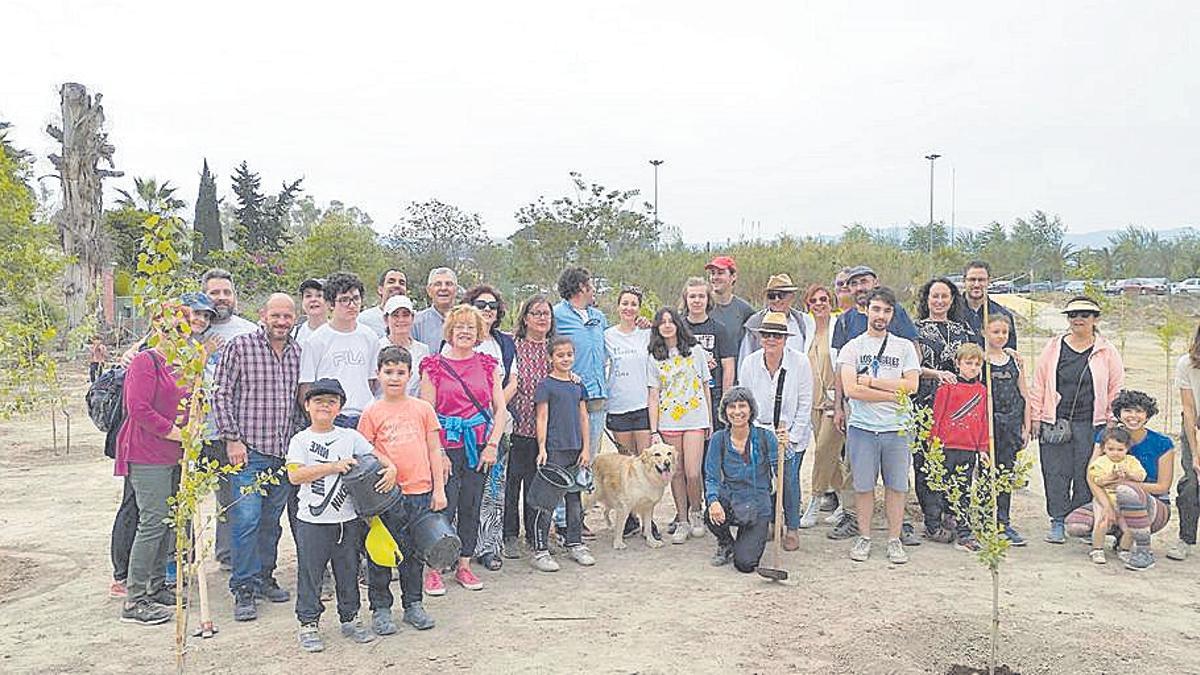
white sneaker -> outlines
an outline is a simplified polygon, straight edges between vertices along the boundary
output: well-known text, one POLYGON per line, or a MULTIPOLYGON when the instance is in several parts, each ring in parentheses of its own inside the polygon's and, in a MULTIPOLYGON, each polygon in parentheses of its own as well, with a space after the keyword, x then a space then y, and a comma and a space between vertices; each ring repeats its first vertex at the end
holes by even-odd
POLYGON ((1181 540, 1177 540, 1166 552, 1166 557, 1173 560, 1180 561, 1186 560, 1190 552, 1191 545, 1181 540))
POLYGON ((871 541, 869 537, 858 536, 855 541, 849 554, 850 559, 857 562, 863 562, 869 559, 871 548, 871 541))
POLYGON ((811 499, 807 508, 800 519, 799 526, 802 529, 808 529, 814 527, 817 523, 817 519, 820 512, 820 507, 822 498, 818 496, 811 499))
POLYGON ((704 522, 703 515, 701 512, 698 511, 692 512, 689 518, 690 524, 690 536, 693 538, 703 538, 707 533, 707 528, 704 522))
POLYGON ((824 519, 824 524, 835 525, 842 519, 844 512, 843 507, 840 504, 832 513, 824 519))
POLYGON ((540 551, 535 553, 530 559, 530 565, 536 570, 543 572, 554 572, 559 571, 560 567, 559 563, 553 559, 549 551, 540 551))
POLYGON ((691 527, 689 523, 686 522, 676 521, 674 530, 671 534, 671 544, 682 544, 686 542, 691 531, 691 527))
POLYGON ((580 544, 568 547, 568 555, 576 562, 582 566, 592 566, 596 563, 594 557, 590 552, 586 545, 580 544))
POLYGON ((904 548, 903 544, 899 538, 889 539, 887 546, 887 557, 890 562, 897 565, 906 563, 910 560, 904 548))

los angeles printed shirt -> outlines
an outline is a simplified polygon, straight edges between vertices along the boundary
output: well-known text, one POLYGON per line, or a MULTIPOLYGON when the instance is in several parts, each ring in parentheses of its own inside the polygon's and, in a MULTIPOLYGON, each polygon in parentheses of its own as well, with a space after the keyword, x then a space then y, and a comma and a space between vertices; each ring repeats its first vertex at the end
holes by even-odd
MULTIPOLYGON (((863 372, 876 379, 899 379, 906 373, 919 370, 920 366, 916 351, 911 341, 891 335, 884 350, 880 354, 880 346, 885 337, 875 337, 865 333, 849 341, 838 353, 838 364, 839 374, 849 371, 851 375, 863 372)), ((899 403, 894 399, 883 401, 866 401, 849 398, 850 411, 847 424, 867 431, 880 432, 898 431, 904 426, 899 403)))
MULTIPOLYGON (((334 426, 329 432, 316 432, 309 428, 297 433, 290 442, 286 460, 287 465, 312 466, 330 464, 344 459, 366 457, 372 455, 372 446, 357 430, 334 426)), ((297 494, 298 506, 297 517, 304 522, 316 524, 335 524, 350 521, 358 516, 340 473, 334 473, 307 483, 299 484, 297 494)))

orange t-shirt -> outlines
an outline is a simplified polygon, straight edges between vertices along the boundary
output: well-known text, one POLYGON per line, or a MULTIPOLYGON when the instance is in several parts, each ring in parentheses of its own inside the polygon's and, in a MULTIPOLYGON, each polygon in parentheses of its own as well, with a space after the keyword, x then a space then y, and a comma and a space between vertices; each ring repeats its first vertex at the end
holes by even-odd
POLYGON ((404 494, 421 494, 430 492, 433 486, 431 469, 428 457, 427 434, 441 429, 432 404, 420 399, 409 397, 402 401, 392 402, 378 400, 370 404, 363 413, 358 424, 358 430, 372 445, 376 454, 388 458, 397 467, 397 482, 404 494))

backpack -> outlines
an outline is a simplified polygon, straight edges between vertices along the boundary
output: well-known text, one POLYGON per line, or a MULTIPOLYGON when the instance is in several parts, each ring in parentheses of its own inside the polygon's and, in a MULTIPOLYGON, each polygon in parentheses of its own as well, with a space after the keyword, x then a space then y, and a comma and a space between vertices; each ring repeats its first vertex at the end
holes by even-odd
POLYGON ((123 401, 123 390, 126 371, 126 367, 118 366, 102 372, 90 386, 85 396, 88 413, 98 430, 106 432, 119 427, 125 416, 123 401))

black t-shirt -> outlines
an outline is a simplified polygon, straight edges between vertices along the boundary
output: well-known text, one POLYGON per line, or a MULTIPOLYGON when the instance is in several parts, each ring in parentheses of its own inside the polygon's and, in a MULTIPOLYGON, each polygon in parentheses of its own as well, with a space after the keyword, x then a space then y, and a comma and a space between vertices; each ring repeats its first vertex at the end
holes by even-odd
POLYGON ((1061 397, 1056 410, 1056 418, 1090 422, 1093 418, 1095 392, 1089 362, 1094 346, 1082 352, 1078 352, 1071 348, 1064 337, 1062 341, 1056 369, 1057 391, 1061 397))
POLYGON ((738 346, 730 340, 730 335, 724 324, 709 316, 705 321, 698 323, 692 323, 685 315, 685 320, 700 345, 711 354, 716 361, 716 366, 710 370, 714 384, 712 389, 717 392, 722 391, 723 373, 722 358, 736 358, 738 346))

